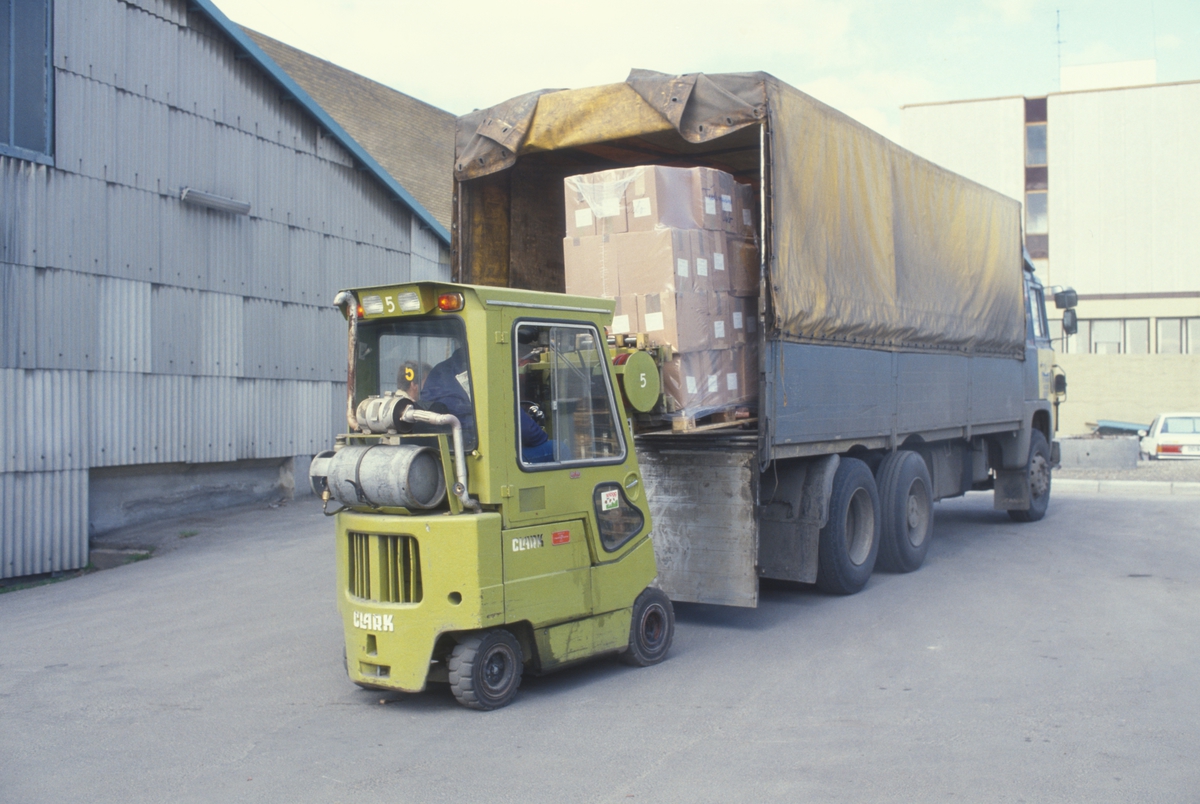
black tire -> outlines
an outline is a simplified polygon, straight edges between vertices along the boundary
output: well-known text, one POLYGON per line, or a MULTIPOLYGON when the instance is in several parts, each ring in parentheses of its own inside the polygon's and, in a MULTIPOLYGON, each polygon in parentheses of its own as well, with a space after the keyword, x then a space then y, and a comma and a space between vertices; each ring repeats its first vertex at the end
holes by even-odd
POLYGON ((887 572, 905 573, 915 571, 923 564, 933 532, 933 503, 931 478, 926 463, 917 452, 901 449, 886 456, 880 466, 877 478, 881 514, 879 550, 876 567, 887 572))
POLYGON ((857 593, 865 586, 873 570, 879 550, 880 501, 874 477, 865 463, 855 458, 842 458, 834 477, 827 524, 821 529, 819 538, 817 586, 826 593, 843 595, 857 593))
POLYGON ((1045 436, 1040 430, 1034 429, 1031 435, 1029 455, 1026 472, 1029 479, 1031 494, 1031 503, 1029 508, 1024 510, 1008 510, 1011 519, 1018 522, 1032 522, 1041 520, 1047 511, 1050 499, 1052 472, 1050 460, 1050 448, 1045 436))
POLYGON ((633 608, 628 649, 620 655, 621 661, 628 665, 645 667, 661 662, 667 655, 673 638, 674 614, 670 599, 659 589, 648 587, 636 599, 633 608))
POLYGON ((516 638, 508 630, 494 629, 481 634, 464 637, 452 650, 449 660, 449 679, 452 692, 460 704, 478 710, 493 710, 509 704, 516 695, 520 684, 523 667, 522 650, 516 638))

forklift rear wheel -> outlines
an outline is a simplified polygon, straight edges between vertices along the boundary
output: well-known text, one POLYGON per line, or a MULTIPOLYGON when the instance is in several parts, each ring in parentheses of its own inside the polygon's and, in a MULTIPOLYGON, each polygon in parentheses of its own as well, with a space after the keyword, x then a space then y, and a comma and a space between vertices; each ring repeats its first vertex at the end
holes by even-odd
POLYGON ((661 662, 667 654, 673 637, 674 613, 670 599, 659 589, 648 587, 636 599, 633 608, 628 649, 619 656, 625 664, 645 667, 661 662))
POLYGON ((449 660, 449 678, 452 692, 460 704, 478 710, 491 710, 503 707, 512 701, 519 688, 523 666, 522 653, 519 643, 511 633, 502 629, 493 629, 478 635, 465 637, 454 647, 449 660))

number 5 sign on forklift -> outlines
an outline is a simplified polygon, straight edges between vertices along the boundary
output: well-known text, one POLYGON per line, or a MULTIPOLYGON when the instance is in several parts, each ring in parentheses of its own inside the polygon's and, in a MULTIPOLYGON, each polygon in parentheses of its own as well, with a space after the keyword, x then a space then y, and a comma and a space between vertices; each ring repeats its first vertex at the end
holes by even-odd
POLYGON ((755 606, 760 576, 815 583, 831 594, 857 593, 876 567, 904 573, 920 567, 933 532, 933 502, 974 489, 995 489, 995 504, 1021 522, 1040 519, 1046 510, 1055 455, 1051 363, 1043 289, 1022 257, 1019 204, 918 158, 766 74, 668 76, 636 70, 623 85, 545 94, 515 109, 481 111, 460 119, 455 176, 454 277, 467 284, 416 282, 341 291, 335 302, 348 321, 347 432, 311 463, 312 487, 337 512, 338 605, 344 619, 347 672, 360 687, 417 692, 431 681, 447 683, 461 704, 486 711, 511 702, 524 673, 542 673, 606 653, 645 667, 665 659, 675 627, 671 600, 755 606), (511 135, 493 138, 492 119, 509 121, 511 135))

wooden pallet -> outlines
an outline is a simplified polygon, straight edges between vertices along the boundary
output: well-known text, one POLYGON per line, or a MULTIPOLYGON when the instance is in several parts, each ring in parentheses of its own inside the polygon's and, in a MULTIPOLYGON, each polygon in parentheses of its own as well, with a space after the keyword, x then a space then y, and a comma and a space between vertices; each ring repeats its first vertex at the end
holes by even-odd
POLYGON ((756 424, 757 419, 749 416, 749 410, 744 407, 720 411, 703 417, 694 417, 682 416, 672 419, 672 432, 679 433, 700 432, 746 426, 756 424))

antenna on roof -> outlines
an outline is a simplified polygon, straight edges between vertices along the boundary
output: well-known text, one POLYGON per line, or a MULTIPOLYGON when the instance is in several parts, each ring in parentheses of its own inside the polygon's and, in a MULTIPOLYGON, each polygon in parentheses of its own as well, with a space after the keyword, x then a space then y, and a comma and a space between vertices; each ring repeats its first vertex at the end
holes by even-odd
POLYGON ((1064 42, 1061 38, 1061 10, 1056 8, 1056 40, 1058 67, 1059 90, 1061 91, 1061 71, 1062 67, 1061 50, 1061 46, 1064 42))

